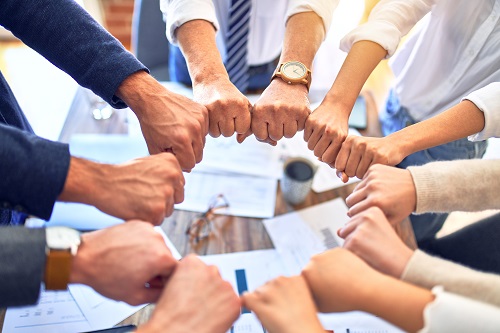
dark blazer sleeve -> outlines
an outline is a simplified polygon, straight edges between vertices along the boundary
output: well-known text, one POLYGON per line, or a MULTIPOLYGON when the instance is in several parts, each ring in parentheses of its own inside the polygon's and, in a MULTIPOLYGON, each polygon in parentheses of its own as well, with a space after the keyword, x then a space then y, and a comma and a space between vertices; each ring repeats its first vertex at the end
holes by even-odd
MULTIPOLYGON (((0 124, 0 176, 0 203, 4 209, 12 209, 22 212, 26 212, 44 219, 49 219, 55 202, 64 187, 70 163, 70 154, 68 145, 43 139, 34 135, 6 125, 0 124)), ((0 265, 0 271, 4 266, 0 265)), ((0 242, 0 247, 4 246, 0 242)))
POLYGON ((45 234, 45 228, 39 228, 9 227, 0 227, 0 308, 10 306, 16 306, 33 304, 37 302, 46 261, 45 248, 46 243, 45 234))
POLYGON ((0 24, 10 31, 21 40, 71 76, 81 85, 92 90, 116 108, 126 107, 125 103, 114 95, 117 89, 126 77, 138 71, 147 69, 111 35, 101 26, 79 5, 73 0, 0 0, 0 24))

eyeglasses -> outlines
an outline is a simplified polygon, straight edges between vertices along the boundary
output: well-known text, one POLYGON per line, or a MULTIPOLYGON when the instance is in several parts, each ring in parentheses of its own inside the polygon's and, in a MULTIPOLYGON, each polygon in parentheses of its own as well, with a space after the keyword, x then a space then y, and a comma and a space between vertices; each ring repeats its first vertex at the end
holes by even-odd
POLYGON ((223 194, 219 194, 210 200, 207 211, 195 217, 186 231, 186 235, 189 235, 191 242, 197 243, 202 240, 209 237, 211 233, 213 226, 213 219, 216 213, 222 209, 229 207, 229 203, 223 194))

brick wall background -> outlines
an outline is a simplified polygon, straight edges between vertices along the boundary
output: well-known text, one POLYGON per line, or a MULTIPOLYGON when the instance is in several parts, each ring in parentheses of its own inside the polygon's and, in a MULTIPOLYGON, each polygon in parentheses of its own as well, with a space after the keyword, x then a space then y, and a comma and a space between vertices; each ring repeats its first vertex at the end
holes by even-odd
POLYGON ((131 39, 131 27, 134 4, 134 0, 100 0, 102 4, 104 24, 108 31, 114 36, 128 49, 130 49, 131 39))

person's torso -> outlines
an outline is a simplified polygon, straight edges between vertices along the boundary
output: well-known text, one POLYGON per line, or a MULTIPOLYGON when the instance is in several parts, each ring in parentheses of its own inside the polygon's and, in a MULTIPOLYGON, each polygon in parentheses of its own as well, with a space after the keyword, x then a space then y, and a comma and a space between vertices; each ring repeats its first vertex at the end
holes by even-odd
MULTIPOLYGON (((285 19, 289 1, 287 0, 276 0, 272 1, 266 0, 252 0, 252 5, 250 15, 250 28, 248 42, 247 46, 248 50, 248 61, 250 65, 259 65, 270 62, 279 56, 282 46, 285 30, 285 19)), ((213 2, 215 7, 217 19, 220 25, 220 30, 217 34, 216 39, 218 48, 225 63, 226 59, 226 40, 228 32, 229 9, 230 9, 231 0, 214 0, 213 2)))
POLYGON ((492 82, 500 81, 500 0, 482 0, 478 1, 458 0, 443 0, 437 2, 432 11, 426 18, 420 30, 410 37, 406 43, 391 60, 391 66, 396 76, 395 89, 402 105, 406 107, 415 119, 421 121, 437 114, 458 103, 464 96, 473 91, 483 87, 492 82))

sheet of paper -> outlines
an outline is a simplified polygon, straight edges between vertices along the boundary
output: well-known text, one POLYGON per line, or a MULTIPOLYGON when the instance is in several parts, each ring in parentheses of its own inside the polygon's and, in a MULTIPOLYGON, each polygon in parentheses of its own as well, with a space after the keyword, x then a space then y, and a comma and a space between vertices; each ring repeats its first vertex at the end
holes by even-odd
POLYGON ((337 236, 337 230, 341 227, 348 221, 347 212, 347 208, 341 197, 315 206, 298 211, 278 216, 272 219, 264 220, 264 224, 269 235, 276 249, 282 258, 288 271, 293 274, 299 274, 304 266, 308 263, 309 259, 314 255, 343 244, 343 240, 337 236))
MULTIPOLYGON (((285 138, 279 141, 278 146, 281 150, 282 160, 284 160, 288 157, 302 157, 308 159, 318 166, 318 168, 314 177, 312 188, 315 192, 319 193, 344 186, 347 183, 343 183, 336 175, 336 170, 323 163, 318 161, 313 152, 308 149, 307 144, 303 139, 303 133, 297 133, 293 138, 287 139, 285 138)), ((359 181, 359 178, 354 177, 349 179, 348 183, 359 181)), ((350 134, 360 134, 355 130, 350 128, 350 134)))
POLYGON ((184 173, 186 182, 185 189, 185 198, 183 203, 174 206, 177 209, 200 212, 205 212, 211 199, 219 194, 223 194, 227 199, 229 203, 229 208, 217 211, 217 213, 237 216, 241 216, 261 218, 266 218, 274 216, 276 198, 277 184, 276 179, 270 178, 263 178, 247 176, 239 174, 219 174, 198 172, 184 173))
MULTIPOLYGON (((274 278, 281 275, 287 275, 287 271, 283 265, 280 257, 276 250, 271 249, 267 250, 263 250, 204 256, 199 257, 207 264, 217 266, 221 274, 222 278, 231 283, 236 293, 241 294, 245 291, 252 291, 274 278)), ((261 333, 265 332, 255 315, 245 308, 242 308, 242 312, 240 317, 229 332, 234 333, 238 332, 253 333, 261 333)))
MULTIPOLYGON (((206 263, 217 266, 219 268, 222 278, 231 283, 236 293, 240 294, 244 291, 252 291, 264 284, 268 281, 281 275, 290 275, 288 270, 283 264, 282 257, 275 249, 263 250, 216 255, 204 256, 199 257, 206 263)), ((319 318, 325 328, 336 332, 355 333, 400 333, 401 331, 393 326, 378 318, 369 314, 356 311, 352 312, 333 314, 320 314, 319 318)), ((240 317, 229 332, 261 333, 265 333, 264 329, 254 314, 243 307, 240 317)))
POLYGON ((96 292, 90 287, 83 285, 70 285, 69 289, 76 302, 93 330, 98 330, 112 327, 136 312, 147 305, 132 306, 125 303, 112 300, 101 295, 96 292))
POLYGON ((279 149, 257 141, 253 135, 240 144, 236 142, 236 136, 225 138, 226 137, 213 138, 208 135, 203 154, 203 160, 195 168, 196 171, 218 172, 237 173, 246 175, 279 179, 282 174, 282 164, 279 149))
POLYGON ((39 303, 33 306, 17 307, 11 307, 7 309, 2 332, 7 333, 46 333, 63 332, 67 333, 88 331, 93 329, 85 317, 69 291, 46 291, 42 289, 40 294, 39 303))

